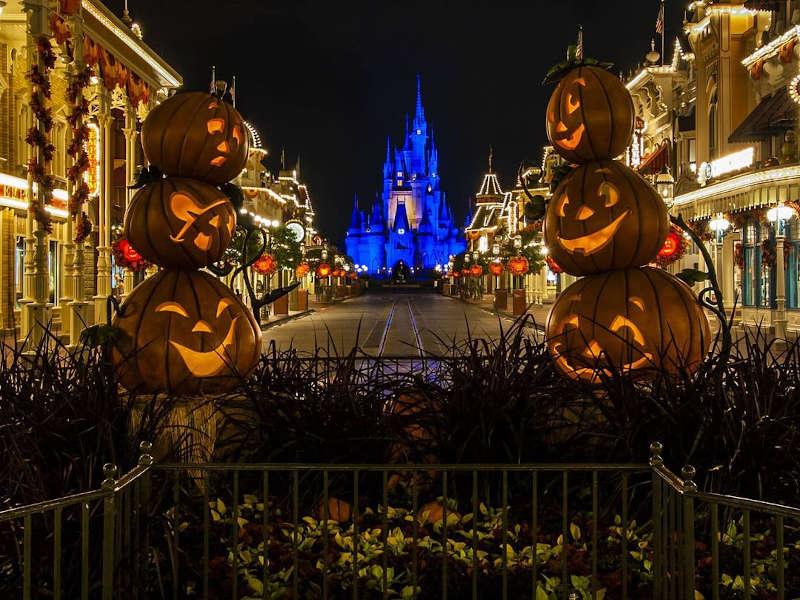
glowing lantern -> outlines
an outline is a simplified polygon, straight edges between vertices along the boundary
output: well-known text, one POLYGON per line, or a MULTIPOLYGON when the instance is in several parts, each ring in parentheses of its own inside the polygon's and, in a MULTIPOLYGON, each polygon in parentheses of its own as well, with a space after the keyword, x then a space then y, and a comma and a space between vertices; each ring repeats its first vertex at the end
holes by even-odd
POLYGON ((249 138, 243 119, 236 109, 228 103, 210 94, 202 92, 188 92, 175 95, 160 104, 150 112, 142 127, 142 143, 146 159, 168 175, 194 178, 217 185, 225 183, 238 176, 246 164, 249 147, 249 138))
POLYGON ((615 161, 604 160, 577 167, 561 182, 548 206, 544 221, 544 238, 550 253, 559 266, 568 273, 576 276, 645 265, 655 258, 669 230, 669 218, 665 204, 654 188, 635 172, 623 164, 615 161))
POLYGON ((477 264, 473 264, 470 268, 469 270, 471 275, 474 276, 479 276, 483 275, 483 268, 482 266, 477 264))
POLYGON ((236 227, 236 215, 232 203, 218 188, 198 181, 180 178, 168 178, 143 187, 134 195, 125 213, 124 229, 133 246, 149 261, 165 267, 192 268, 201 268, 219 260, 230 242, 236 227))
POLYGON ((590 66, 583 66, 570 71, 561 81, 552 95, 547 108, 546 128, 548 137, 556 152, 569 161, 578 164, 604 159, 612 159, 622 154, 630 144, 634 123, 634 108, 630 94, 619 77, 602 68, 590 66))
POLYGON ((682 245, 681 235, 674 231, 670 231, 666 238, 662 247, 657 256, 662 259, 670 259, 680 252, 682 245))
POLYGON ((317 271, 317 276, 321 278, 326 278, 330 276, 332 271, 330 265, 326 263, 323 263, 318 266, 317 271))
POLYGON ((122 268, 126 268, 136 272, 146 269, 148 265, 147 261, 141 256, 126 238, 122 237, 115 241, 112 247, 112 251, 116 265, 122 268))
POLYGON ((645 267, 614 271, 585 277, 566 289, 552 308, 547 325, 548 348, 559 369, 569 377, 595 383, 604 375, 608 376, 615 372, 625 374, 661 370, 674 373, 684 369, 690 372, 696 369, 708 351, 711 335, 707 319, 689 287, 678 279, 658 268, 645 267))
POLYGON ((252 268, 258 273, 262 275, 271 275, 275 273, 277 269, 277 262, 273 256, 265 253, 253 263, 252 268))
POLYGON ((261 353, 261 331, 251 313, 231 291, 217 279, 203 272, 174 269, 165 269, 138 285, 123 304, 121 314, 114 319, 113 325, 121 331, 113 352, 113 360, 122 384, 129 390, 146 393, 190 394, 230 390, 253 370, 261 353))
POLYGON ((529 263, 527 259, 523 256, 516 256, 509 260, 507 266, 508 270, 515 276, 522 276, 528 273, 529 269, 529 263))
POLYGON ((310 268, 308 263, 304 262, 300 264, 295 268, 295 273, 297 278, 300 279, 306 276, 310 272, 310 268))
POLYGON ((504 265, 500 261, 495 261, 489 264, 489 269, 490 273, 494 276, 498 276, 502 275, 505 269, 504 265))

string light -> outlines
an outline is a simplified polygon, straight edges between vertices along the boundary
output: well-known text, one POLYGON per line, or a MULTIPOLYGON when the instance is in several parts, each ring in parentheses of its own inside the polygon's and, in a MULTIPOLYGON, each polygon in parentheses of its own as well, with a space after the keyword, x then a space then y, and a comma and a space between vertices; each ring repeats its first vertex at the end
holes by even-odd
POLYGON ((798 89, 800 86, 800 75, 796 75, 792 80, 789 85, 789 93, 792 99, 795 103, 800 104, 800 92, 798 89))
POLYGON ((766 44, 742 60, 742 64, 749 69, 755 63, 760 60, 768 57, 775 53, 784 45, 800 36, 800 26, 795 26, 777 38, 766 44))
POLYGON ((765 183, 776 184, 791 180, 800 180, 800 165, 768 169, 755 173, 750 173, 734 177, 725 181, 691 192, 680 195, 675 200, 675 205, 682 205, 702 199, 707 199, 713 196, 719 196, 739 191, 765 183))
POLYGON ((754 162, 755 152, 755 148, 751 147, 711 161, 702 163, 698 171, 698 181, 701 185, 705 185, 708 180, 752 166, 754 162))

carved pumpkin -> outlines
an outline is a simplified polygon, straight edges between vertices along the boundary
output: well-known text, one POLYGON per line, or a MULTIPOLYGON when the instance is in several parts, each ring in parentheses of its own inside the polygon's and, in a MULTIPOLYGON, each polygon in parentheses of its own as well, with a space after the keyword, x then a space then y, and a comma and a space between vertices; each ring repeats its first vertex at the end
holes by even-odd
POLYGON ((310 272, 310 268, 307 262, 303 262, 296 267, 295 270, 296 278, 301 279, 306 276, 310 272))
POLYGON ((573 284, 559 298, 551 310, 547 325, 548 348, 559 370, 570 377, 596 383, 603 374, 641 372, 662 369, 673 374, 684 368, 690 372, 697 368, 708 351, 711 339, 708 321, 690 288, 680 280, 660 269, 645 267, 610 272, 586 277, 573 284))
POLYGON ((490 263, 489 267, 490 273, 494 276, 498 276, 502 275, 505 269, 502 263, 498 261, 493 261, 495 262, 490 263))
POLYGON ((236 216, 234 208, 229 199, 217 188, 199 181, 182 178, 167 178, 141 188, 133 197, 126 211, 124 225, 125 232, 134 248, 147 260, 165 267, 192 268, 201 268, 219 260, 230 242, 236 227, 236 216))
POLYGON ((630 94, 618 77, 602 68, 589 66, 574 69, 563 78, 552 95, 547 108, 546 128, 548 137, 556 152, 569 161, 579 164, 602 159, 613 159, 623 153, 629 145, 632 137, 634 121, 634 108, 630 94))
POLYGON ((142 144, 146 158, 167 175, 195 178, 217 185, 225 183, 237 177, 246 165, 249 147, 249 137, 241 115, 233 106, 207 93, 201 92, 189 92, 176 95, 163 102, 149 113, 142 127, 142 144))
POLYGON ((544 237, 551 256, 564 271, 573 275, 583 275, 644 265, 652 261, 657 255, 669 231, 670 225, 666 206, 656 190, 640 176, 622 163, 604 160, 577 167, 561 183, 548 204, 544 222, 544 237))
POLYGON ((328 502, 328 510, 326 515, 324 500, 321 500, 316 508, 316 513, 318 520, 324 520, 327 516, 327 520, 343 523, 351 520, 351 505, 346 501, 333 497, 329 497, 328 502))
POLYGON ((228 391, 242 378, 247 377, 257 363, 261 348, 261 331, 251 313, 231 291, 217 279, 203 272, 165 269, 138 285, 122 306, 122 314, 115 318, 113 325, 121 330, 121 336, 113 351, 114 362, 122 384, 129 390, 147 393, 162 392, 187 395, 202 392, 228 391))
POLYGON ((318 266, 317 271, 317 276, 321 278, 326 278, 330 276, 332 271, 330 265, 326 263, 323 263, 318 266))
POLYGON ((483 275, 483 268, 482 266, 477 264, 473 264, 470 268, 470 274, 477 277, 483 275))
POLYGON ((507 267, 509 271, 515 276, 522 276, 528 273, 529 269, 529 263, 527 259, 523 256, 516 256, 509 260, 507 267))

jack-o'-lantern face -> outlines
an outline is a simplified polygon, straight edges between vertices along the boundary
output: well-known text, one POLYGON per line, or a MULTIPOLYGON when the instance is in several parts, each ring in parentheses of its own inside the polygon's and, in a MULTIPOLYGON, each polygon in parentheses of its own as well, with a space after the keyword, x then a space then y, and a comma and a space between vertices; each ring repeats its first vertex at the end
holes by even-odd
POLYGON ((586 277, 569 287, 556 302, 548 319, 547 330, 548 348, 559 370, 569 377, 593 383, 617 373, 629 376, 633 372, 650 372, 660 369, 673 373, 683 369, 690 371, 696 368, 708 350, 710 335, 707 319, 688 286, 662 270, 647 268, 616 271, 586 277))
POLYGON ((634 109, 630 94, 618 78, 604 69, 596 67, 580 67, 568 73, 557 86, 548 105, 546 126, 549 139, 557 152, 571 162, 579 164, 602 159, 612 159, 620 155, 628 146, 632 137, 634 109))
POLYGON ((232 203, 217 188, 197 181, 180 178, 167 178, 146 186, 137 192, 128 207, 125 217, 125 230, 134 248, 149 261, 164 267, 201 268, 219 260, 232 239, 236 226, 236 215, 232 203))
POLYGON ((136 287, 123 306, 121 315, 116 318, 114 324, 121 332, 120 340, 114 352, 114 359, 122 383, 130 390, 192 394, 201 391, 217 391, 230 389, 243 377, 248 375, 257 362, 261 346, 261 332, 251 313, 231 291, 216 279, 203 272, 165 269, 136 287))
POLYGON ((194 178, 216 185, 225 183, 237 177, 246 164, 249 148, 249 136, 241 115, 229 104, 211 95, 199 91, 174 95, 150 112, 142 127, 142 144, 148 160, 168 175, 194 178))
POLYGON ((648 264, 655 258, 669 230, 669 220, 666 207, 656 191, 640 176, 621 163, 607 160, 587 164, 577 168, 564 179, 548 205, 544 226, 545 241, 553 258, 567 273, 581 275, 648 264))

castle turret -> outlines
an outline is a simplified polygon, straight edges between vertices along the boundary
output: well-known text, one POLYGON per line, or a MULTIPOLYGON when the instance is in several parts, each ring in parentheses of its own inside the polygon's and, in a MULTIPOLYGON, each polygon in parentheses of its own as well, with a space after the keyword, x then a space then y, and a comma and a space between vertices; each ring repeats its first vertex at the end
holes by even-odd
POLYGON ((350 226, 348 230, 348 235, 359 235, 362 231, 362 215, 359 209, 357 195, 354 195, 353 207, 350 226))

